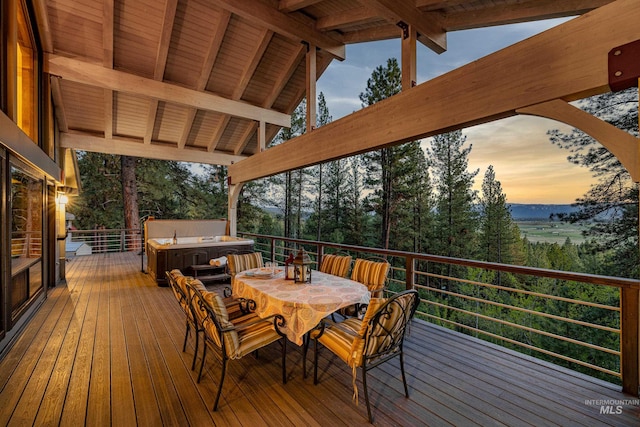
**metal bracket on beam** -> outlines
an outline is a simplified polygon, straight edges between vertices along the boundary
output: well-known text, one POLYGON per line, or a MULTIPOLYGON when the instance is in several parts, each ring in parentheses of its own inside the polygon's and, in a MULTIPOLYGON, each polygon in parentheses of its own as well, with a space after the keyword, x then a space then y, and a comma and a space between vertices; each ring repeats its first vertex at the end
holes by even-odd
POLYGON ((623 90, 628 88, 637 86, 640 75, 640 40, 635 41, 615 48, 608 53, 608 79, 611 90, 615 92, 623 90))
POLYGON ((402 29, 402 35, 403 39, 407 39, 409 36, 409 25, 403 21, 399 21, 396 25, 400 28, 402 29))

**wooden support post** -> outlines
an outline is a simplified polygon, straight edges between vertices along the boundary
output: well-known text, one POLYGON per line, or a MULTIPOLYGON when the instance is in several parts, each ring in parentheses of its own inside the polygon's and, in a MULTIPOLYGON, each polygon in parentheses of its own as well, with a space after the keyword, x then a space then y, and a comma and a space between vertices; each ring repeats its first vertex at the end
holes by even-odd
POLYGON ((229 184, 228 187, 228 234, 231 236, 237 236, 237 205, 239 198, 240 193, 244 183, 240 183, 238 184, 229 184))
POLYGON ((417 33, 415 29, 412 25, 405 24, 407 27, 401 27, 403 32, 401 50, 402 60, 401 68, 402 66, 402 90, 405 91, 416 85, 417 79, 417 68, 416 61, 417 53, 416 49, 417 41, 417 33))
POLYGON ((259 122, 258 135, 258 140, 259 152, 265 151, 266 147, 266 122, 262 120, 259 122))
POLYGON ((306 96, 307 101, 306 116, 306 133, 310 132, 314 130, 316 126, 316 105, 317 99, 316 92, 317 70, 317 63, 316 46, 312 44, 309 44, 306 56, 306 96))
POLYGON ((628 393, 634 396, 639 396, 640 378, 640 360, 639 356, 640 328, 640 290, 636 288, 631 288, 623 287, 621 290, 621 305, 622 315, 621 324, 621 362, 622 384, 623 392, 628 393))

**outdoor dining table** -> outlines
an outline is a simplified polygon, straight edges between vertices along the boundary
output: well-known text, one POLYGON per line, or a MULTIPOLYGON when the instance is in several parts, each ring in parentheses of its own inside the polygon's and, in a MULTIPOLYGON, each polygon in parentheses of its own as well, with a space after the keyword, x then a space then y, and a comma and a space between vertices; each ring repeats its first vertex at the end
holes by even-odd
POLYGON ((266 317, 276 314, 282 315, 286 323, 282 330, 289 340, 299 345, 304 344, 305 334, 318 325, 320 320, 341 308, 356 304, 369 304, 370 294, 366 286, 356 281, 317 271, 313 271, 311 275, 311 283, 296 283, 292 280, 287 280, 282 272, 271 278, 261 278, 254 275, 255 269, 238 273, 232 280, 233 297, 240 297, 254 300, 256 304, 255 312, 261 317, 266 317))

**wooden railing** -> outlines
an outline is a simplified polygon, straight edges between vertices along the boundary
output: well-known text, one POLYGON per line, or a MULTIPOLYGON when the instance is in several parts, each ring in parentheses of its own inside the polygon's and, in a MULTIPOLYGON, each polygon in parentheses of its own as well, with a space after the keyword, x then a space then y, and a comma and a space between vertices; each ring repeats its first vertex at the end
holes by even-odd
POLYGON ((267 259, 282 263, 291 252, 303 247, 319 265, 324 254, 340 251, 362 258, 377 256, 386 258, 391 264, 388 289, 392 293, 404 289, 418 289, 422 300, 417 314, 433 322, 542 358, 603 378, 622 383, 622 390, 637 397, 639 384, 639 301, 640 280, 502 264, 408 252, 304 240, 239 232, 238 235, 254 239, 256 249, 262 252, 267 259))

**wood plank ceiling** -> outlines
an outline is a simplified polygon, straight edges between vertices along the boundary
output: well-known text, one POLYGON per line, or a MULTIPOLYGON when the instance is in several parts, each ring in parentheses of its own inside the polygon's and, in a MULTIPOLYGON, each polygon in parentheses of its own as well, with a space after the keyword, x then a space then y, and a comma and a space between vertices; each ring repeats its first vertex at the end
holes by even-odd
POLYGON ((439 54, 446 49, 446 33, 450 31, 582 14, 613 0, 279 0, 48 0, 34 3, 45 55, 44 68, 50 75, 57 121, 62 146, 67 148, 172 160, 228 165, 259 152, 258 133, 260 121, 266 123, 266 146, 282 127, 290 124, 290 115, 306 94, 305 56, 308 44, 317 46, 317 78, 335 59, 349 61, 344 56, 346 44, 402 37, 399 21, 412 25, 419 34, 418 40, 439 54))

